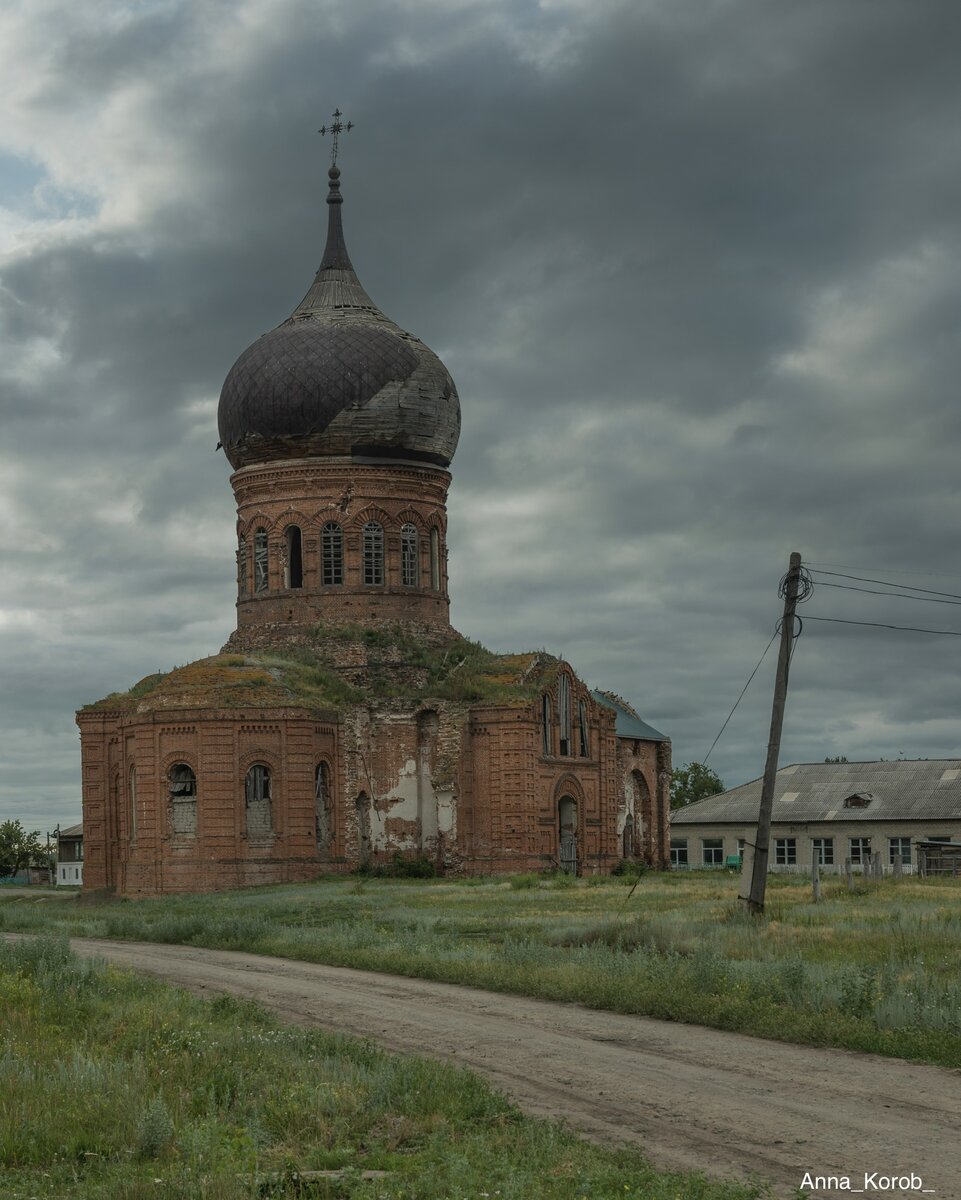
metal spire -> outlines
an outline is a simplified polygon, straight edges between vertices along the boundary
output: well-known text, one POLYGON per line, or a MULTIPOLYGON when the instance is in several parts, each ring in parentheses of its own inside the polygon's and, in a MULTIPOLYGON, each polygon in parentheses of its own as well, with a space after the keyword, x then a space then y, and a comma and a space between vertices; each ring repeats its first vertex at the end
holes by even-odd
POLYGON ((341 132, 349 131, 354 127, 352 122, 342 123, 340 119, 343 115, 339 108, 334 111, 331 124, 320 127, 319 133, 323 136, 329 132, 332 136, 331 167, 335 167, 339 146, 339 136, 341 132))

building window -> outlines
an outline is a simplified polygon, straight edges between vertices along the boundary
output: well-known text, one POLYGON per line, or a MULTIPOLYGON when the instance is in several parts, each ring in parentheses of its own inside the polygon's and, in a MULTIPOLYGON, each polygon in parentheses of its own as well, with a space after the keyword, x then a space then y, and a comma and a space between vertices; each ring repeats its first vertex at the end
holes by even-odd
POLYGON ((184 763, 176 763, 171 768, 168 776, 172 831, 175 835, 194 836, 197 830, 197 787, 195 774, 191 767, 184 763))
POLYGON ((135 842, 137 837, 137 802, 136 779, 136 770, 134 765, 131 765, 128 772, 128 800, 130 808, 130 838, 131 842, 135 842))
POLYGON ((267 530, 259 527, 254 534, 254 588, 256 593, 262 593, 267 591, 269 586, 268 549, 267 530))
POLYGON ((950 843, 952 840, 952 836, 936 835, 931 835, 922 840, 940 843, 950 843))
POLYGON ((558 716, 559 738, 559 755, 568 756, 571 751, 571 742, 570 685, 568 677, 562 673, 558 681, 558 716))
POLYGON ((415 588, 420 586, 420 581, 418 535, 416 527, 410 523, 405 523, 401 529, 401 577, 403 586, 415 588))
POLYGON ((590 748, 589 733, 586 703, 582 699, 578 704, 579 722, 580 748, 580 756, 586 758, 590 758, 590 748))
POLYGON ((241 600, 247 596, 248 586, 247 549, 247 540, 245 535, 240 535, 238 543, 237 561, 238 583, 238 593, 241 600))
POLYGON ((430 564, 431 588, 436 591, 441 591, 440 555, 439 530, 435 527, 430 530, 430 564))
POLYGON ((775 864, 781 866, 791 866, 797 864, 797 842, 796 838, 777 838, 775 841, 775 864))
POLYGON ((332 833, 330 782, 329 766, 326 762, 322 762, 317 765, 315 772, 315 828, 318 852, 322 853, 328 851, 332 833))
POLYGON ((688 852, 688 843, 687 839, 672 839, 670 845, 670 851, 671 863, 673 867, 686 867, 689 865, 688 852))
POLYGON ((247 772, 245 783, 245 800, 247 835, 252 839, 266 837, 272 833, 271 775, 269 767, 263 764, 254 764, 247 772))
POLYGON ((293 589, 303 588, 303 570, 302 531, 297 525, 291 525, 285 530, 286 546, 286 561, 284 571, 284 583, 286 588, 293 589))
POLYGON ((545 756, 550 756, 552 752, 551 706, 550 696, 545 693, 542 699, 542 751, 545 756))
POLYGON ((344 581, 343 560, 343 535, 341 527, 336 522, 328 522, 322 528, 322 585, 327 586, 342 585, 344 581))
POLYGON ((376 522, 368 522, 363 528, 363 562, 364 584, 368 586, 384 586, 384 539, 382 526, 376 522))
POLYGON ((911 865, 911 841, 910 837, 892 837, 888 839, 889 855, 889 864, 892 866, 899 857, 903 865, 911 865))
POLYGON ((812 854, 814 862, 818 865, 823 866, 830 866, 834 864, 834 838, 812 838, 812 854))
POLYGON ((870 862, 871 854, 871 841, 870 837, 851 837, 849 840, 849 856, 852 864, 857 865, 866 865, 870 862))
POLYGON ((702 839, 702 863, 706 866, 719 866, 723 865, 723 839, 702 839))

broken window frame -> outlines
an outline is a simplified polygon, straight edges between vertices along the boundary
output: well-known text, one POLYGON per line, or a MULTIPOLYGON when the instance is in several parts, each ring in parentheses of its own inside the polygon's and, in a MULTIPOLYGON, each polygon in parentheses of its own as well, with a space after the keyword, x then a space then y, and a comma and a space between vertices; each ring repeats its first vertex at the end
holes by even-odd
POLYGON ((322 529, 322 551, 321 580, 322 586, 338 586, 344 583, 343 540, 343 530, 337 522, 327 522, 322 529))
POLYGON ((559 742, 559 755, 565 757, 571 754, 571 728, 570 681, 566 673, 562 672, 558 680, 558 720, 559 742))
POLYGON ((430 531, 430 568, 431 588, 435 591, 441 591, 440 550, 440 534, 437 527, 433 526, 430 531))
POLYGON ((248 592, 247 537, 242 533, 238 540, 237 562, 238 594, 240 599, 246 599, 248 592))
POLYGON ((197 778, 193 769, 187 762, 179 761, 171 765, 167 774, 171 829, 174 835, 180 837, 194 837, 197 832, 197 778))
POLYGON ((418 532, 416 526, 409 522, 402 525, 401 530, 401 581, 403 586, 416 589, 420 584, 419 543, 418 532))
POLYGON ((266 528, 260 527, 255 531, 254 540, 254 588, 255 594, 263 594, 269 590, 269 565, 268 534, 266 528))
POLYGON ((374 521, 370 521, 365 524, 362 531, 363 555, 363 577, 365 586, 379 587, 384 586, 385 579, 384 572, 384 531, 382 525, 374 521))
POLYGON ((286 560, 284 566, 284 584, 286 589, 299 589, 303 587, 303 542, 302 531, 298 525, 292 524, 285 529, 285 538, 286 560))
POLYGON ((273 832, 272 787, 271 769, 266 763, 253 763, 248 769, 245 778, 245 811, 247 815, 247 827, 248 837, 270 836, 273 832), (250 811, 256 807, 262 807, 266 813, 265 828, 250 834, 250 811))

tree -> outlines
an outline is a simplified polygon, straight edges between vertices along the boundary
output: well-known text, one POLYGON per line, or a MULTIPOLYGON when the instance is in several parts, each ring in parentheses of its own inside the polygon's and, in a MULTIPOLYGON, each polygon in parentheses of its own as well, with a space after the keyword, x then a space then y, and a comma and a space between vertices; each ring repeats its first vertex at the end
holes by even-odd
POLYGON ((703 798, 723 792, 725 788, 722 781, 715 771, 701 763, 694 761, 683 767, 675 768, 672 772, 671 807, 675 809, 680 808, 703 798))
POLYGON ((0 822, 0 878, 12 876, 36 859, 45 855, 46 851, 40 841, 39 832, 28 832, 24 830, 19 820, 0 822))

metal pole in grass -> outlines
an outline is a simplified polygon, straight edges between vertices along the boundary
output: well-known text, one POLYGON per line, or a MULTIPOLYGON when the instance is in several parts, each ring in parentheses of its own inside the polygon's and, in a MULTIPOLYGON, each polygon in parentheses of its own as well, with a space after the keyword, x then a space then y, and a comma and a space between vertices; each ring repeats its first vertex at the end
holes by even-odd
POLYGON ((813 902, 818 904, 821 894, 820 873, 818 860, 816 852, 812 852, 812 867, 811 871, 812 883, 813 902))
MULTIPOLYGON (((771 720, 769 742, 763 781, 754 851, 751 883, 748 896, 740 896, 752 914, 763 914, 768 868, 771 818, 791 654, 794 635, 795 613, 802 581, 800 553, 794 552, 790 555, 788 572, 778 592, 785 598, 780 632, 781 636, 771 720)), ((808 592, 809 580, 805 590, 805 599, 808 592)))

